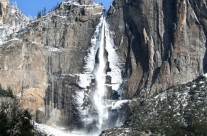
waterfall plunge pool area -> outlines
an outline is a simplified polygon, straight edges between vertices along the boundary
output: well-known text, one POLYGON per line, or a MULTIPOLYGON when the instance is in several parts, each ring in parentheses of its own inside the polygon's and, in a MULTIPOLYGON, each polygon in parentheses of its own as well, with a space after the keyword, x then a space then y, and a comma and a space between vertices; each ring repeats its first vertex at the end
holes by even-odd
MULTIPOLYGON (((73 130, 75 131, 69 131, 65 128, 61 128, 55 125, 50 126, 45 124, 42 124, 34 123, 35 130, 39 133, 44 134, 42 135, 53 136, 99 136, 101 132, 102 131, 96 131, 98 132, 89 133, 84 131, 76 130, 78 131, 73 130)), ((108 102, 112 104, 107 106, 110 106, 112 110, 117 110, 121 109, 123 105, 128 103, 131 101, 127 100, 122 100, 114 101, 110 100, 112 101, 108 102)), ((121 124, 117 124, 118 126, 122 125, 123 122, 117 122, 121 124)))

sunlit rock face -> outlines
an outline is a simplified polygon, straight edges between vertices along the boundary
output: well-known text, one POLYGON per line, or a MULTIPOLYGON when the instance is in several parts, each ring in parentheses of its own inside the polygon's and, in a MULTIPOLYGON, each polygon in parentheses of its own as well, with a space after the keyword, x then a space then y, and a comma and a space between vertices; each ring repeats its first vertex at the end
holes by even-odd
MULTIPOLYGON (((129 99, 136 95, 142 97, 147 97, 171 86, 190 81, 206 71, 206 14, 206 4, 205 0, 196 1, 194 0, 162 0, 158 1, 148 0, 114 0, 106 16, 103 16, 103 7, 88 0, 81 1, 79 0, 68 1, 63 2, 47 15, 35 20, 30 20, 21 14, 19 10, 2 2, 0 9, 0 53, 0 84, 5 89, 9 87, 13 90, 15 95, 20 99, 22 108, 28 109, 38 123, 45 123, 49 125, 63 126, 70 130, 77 129, 84 129, 85 133, 94 132, 100 132, 104 129, 114 127, 119 127, 131 113, 130 101, 121 99, 129 99)), ((129 128, 125 128, 119 131, 121 133, 130 132, 129 128)))
POLYGON ((87 54, 87 50, 91 44, 91 39, 102 13, 103 7, 94 3, 90 3, 90 5, 82 5, 78 2, 62 2, 55 10, 42 18, 29 21, 27 21, 26 17, 21 23, 21 19, 11 17, 16 16, 21 17, 21 14, 13 7, 7 6, 6 10, 11 11, 6 14, 6 20, 2 27, 1 31, 6 33, 1 33, 1 37, 0 60, 1 72, 0 83, 3 88, 7 88, 9 87, 13 90, 17 97, 21 99, 21 106, 30 111, 35 119, 37 116, 37 121, 51 124, 64 125, 73 128, 81 127, 79 116, 76 107, 77 107, 75 99, 76 97, 76 90, 83 89, 77 84, 79 77, 77 75, 83 72, 85 61, 84 59, 87 54), (15 19, 19 21, 18 24, 24 24, 25 19, 27 23, 23 26, 16 27, 15 19), (15 26, 13 31, 10 26, 15 26))
POLYGON ((29 20, 26 16, 24 16, 18 8, 14 5, 9 5, 8 1, 4 0, 0 2, 0 44, 3 44, 4 41, 9 41, 7 40, 11 39, 10 35, 17 32, 21 29, 24 29, 27 24, 28 24, 29 20))
POLYGON ((91 3, 91 0, 79 0, 79 3, 82 4, 86 4, 87 5, 91 3))
POLYGON ((0 0, 0 3, 4 4, 3 5, 3 7, 5 7, 9 4, 9 0, 0 0))
POLYGON ((122 67, 123 71, 123 75, 127 80, 125 84, 124 97, 126 98, 130 98, 135 95, 144 96, 147 94, 151 95, 157 91, 164 89, 177 84, 184 83, 196 78, 197 76, 206 72, 206 28, 206 1, 204 0, 199 1, 193 0, 162 0, 158 1, 148 0, 114 0, 112 5, 108 12, 108 20, 110 25, 110 29, 115 32, 115 44, 118 49, 121 60, 126 66, 122 67))
POLYGON ((1 46, 0 51, 1 56, 0 57, 0 75, 1 73, 0 80, 1 86, 6 89, 11 88, 14 92, 14 93, 17 97, 22 99, 22 101, 21 106, 25 108, 29 108, 31 113, 35 115, 36 111, 36 109, 41 108, 43 108, 44 103, 43 99, 45 96, 44 90, 47 88, 47 73, 45 68, 39 66, 43 66, 47 63, 46 62, 45 56, 42 51, 42 46, 36 46, 36 45, 29 42, 24 42, 20 40, 16 39, 12 39, 14 40, 9 41, 1 46))
POLYGON ((93 133, 100 134, 102 130, 114 127, 120 127, 129 115, 131 111, 128 105, 129 101, 127 100, 121 100, 123 79, 122 78, 119 59, 114 43, 113 36, 113 32, 109 30, 109 26, 104 16, 102 16, 99 23, 96 27, 96 30, 93 35, 91 41, 91 45, 88 51, 88 53, 85 59, 86 64, 84 66, 84 73, 77 75, 79 76, 78 85, 83 88, 77 91, 76 100, 77 100, 79 115, 83 125, 82 129, 88 131, 89 134, 93 133))
POLYGON ((5 14, 8 3, 8 0, 1 0, 0 3, 0 23, 2 24, 4 20, 6 14, 5 14))

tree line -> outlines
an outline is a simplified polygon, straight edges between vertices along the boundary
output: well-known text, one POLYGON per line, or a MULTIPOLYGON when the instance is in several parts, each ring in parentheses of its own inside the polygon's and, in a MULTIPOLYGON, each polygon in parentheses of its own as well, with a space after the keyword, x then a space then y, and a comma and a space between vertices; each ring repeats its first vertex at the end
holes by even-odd
POLYGON ((35 134, 34 127, 32 121, 32 117, 28 111, 29 110, 23 110, 19 108, 20 106, 20 101, 14 96, 12 91, 10 88, 7 90, 2 89, 1 85, 0 88, 0 98, 7 97, 5 98, 10 98, 10 99, 4 102, 2 101, 0 104, 0 136, 34 136, 35 134))
POLYGON ((47 15, 47 13, 49 13, 55 10, 59 5, 59 3, 57 3, 56 6, 52 7, 48 12, 45 6, 41 11, 38 11, 37 15, 37 19, 42 17, 43 16, 47 15))

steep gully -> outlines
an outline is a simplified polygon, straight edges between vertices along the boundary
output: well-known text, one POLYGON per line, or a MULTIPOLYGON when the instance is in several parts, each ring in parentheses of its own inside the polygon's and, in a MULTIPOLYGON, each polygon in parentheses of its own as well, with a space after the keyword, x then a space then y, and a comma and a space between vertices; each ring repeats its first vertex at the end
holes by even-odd
POLYGON ((110 30, 104 16, 102 16, 94 34, 91 40, 91 47, 88 52, 88 54, 85 58, 86 65, 84 66, 85 72, 82 74, 78 75, 79 77, 78 83, 80 87, 84 88, 83 90, 79 90, 76 97, 78 106, 77 108, 83 125, 82 131, 70 132, 66 133, 55 128, 49 127, 50 126, 36 124, 37 131, 43 132, 47 134, 58 135, 93 135, 99 135, 102 130, 109 128, 121 126, 126 117, 123 113, 119 114, 128 101, 129 100, 121 100, 121 96, 122 90, 121 86, 123 82, 121 71, 119 67, 119 59, 114 45, 113 38, 113 34, 110 30))

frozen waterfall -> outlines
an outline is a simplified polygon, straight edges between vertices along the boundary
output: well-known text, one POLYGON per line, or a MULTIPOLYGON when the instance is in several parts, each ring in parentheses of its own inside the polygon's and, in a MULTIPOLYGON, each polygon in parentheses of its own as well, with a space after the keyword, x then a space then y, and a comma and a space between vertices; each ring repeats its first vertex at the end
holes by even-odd
POLYGON ((106 122, 108 118, 108 111, 106 106, 106 102, 104 101, 104 97, 106 97, 107 91, 105 86, 106 78, 106 62, 104 54, 105 50, 105 21, 103 18, 102 22, 102 26, 100 40, 99 48, 98 59, 98 65, 97 69, 95 73, 96 87, 93 98, 93 101, 98 114, 98 123, 97 125, 99 129, 102 129, 104 124, 104 122, 106 122))
MULTIPOLYGON (((104 16, 102 16, 99 23, 96 28, 96 30, 91 40, 91 46, 88 50, 88 54, 85 58, 85 62, 84 71, 82 74, 76 74, 79 78, 77 81, 79 86, 84 89, 77 91, 76 95, 76 99, 78 107, 77 108, 79 112, 83 125, 83 129, 81 131, 71 132, 69 133, 61 131, 56 134, 51 133, 55 135, 61 134, 69 135, 78 135, 91 136, 93 135, 98 136, 103 130, 108 128, 122 126, 124 118, 123 117, 124 115, 119 116, 119 110, 122 106, 128 102, 128 100, 112 100, 112 93, 117 92, 121 97, 122 90, 121 86, 123 81, 122 79, 119 59, 113 39, 113 33, 109 30, 109 26, 106 21, 104 16), (114 114, 113 111, 117 111, 114 114)), ((41 131, 42 127, 50 132, 55 131, 55 129, 47 126, 36 125, 41 131)))

